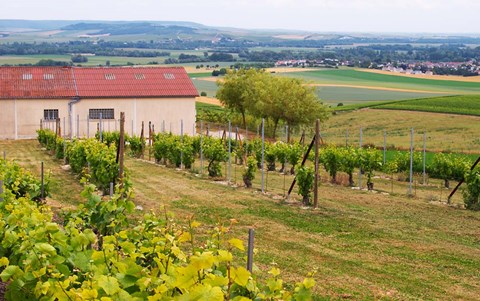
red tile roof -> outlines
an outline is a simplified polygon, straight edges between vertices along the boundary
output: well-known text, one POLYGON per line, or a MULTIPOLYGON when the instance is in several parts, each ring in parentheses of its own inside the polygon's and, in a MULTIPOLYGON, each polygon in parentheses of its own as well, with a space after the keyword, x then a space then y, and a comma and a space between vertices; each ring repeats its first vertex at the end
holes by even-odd
POLYGON ((77 96, 81 98, 85 98, 162 97, 193 97, 198 96, 198 92, 183 67, 166 68, 162 67, 114 67, 110 68, 104 67, 87 68, 79 67, 0 67, 0 98, 69 98, 77 96))
POLYGON ((76 84, 79 92, 79 97, 153 97, 198 96, 198 92, 186 72, 184 68, 179 67, 169 68, 147 67, 139 67, 135 68, 75 68, 74 71, 76 84))
POLYGON ((12 99, 33 98, 70 98, 76 95, 73 78, 72 68, 52 67, 0 67, 0 98, 12 99))

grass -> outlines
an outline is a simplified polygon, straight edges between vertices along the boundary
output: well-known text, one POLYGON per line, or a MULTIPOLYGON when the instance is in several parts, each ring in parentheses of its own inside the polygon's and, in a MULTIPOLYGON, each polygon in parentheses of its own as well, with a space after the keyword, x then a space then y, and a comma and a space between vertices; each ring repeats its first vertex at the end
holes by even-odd
POLYGON ((362 128, 363 136, 363 144, 369 143, 379 146, 383 146, 384 129, 387 133, 387 145, 403 149, 410 149, 410 130, 414 127, 414 149, 423 149, 423 132, 427 132, 427 150, 479 154, 480 140, 477 135, 480 130, 480 119, 476 116, 468 116, 422 112, 403 112, 391 110, 367 109, 362 110, 337 112, 322 125, 322 136, 326 142, 345 144, 348 135, 348 143, 352 145, 359 145, 360 128, 362 128))
MULTIPOLYGON (((255 256, 255 264, 264 270, 274 262, 281 268, 285 277, 290 280, 297 280, 314 267, 318 267, 316 293, 318 300, 420 300, 476 300, 480 292, 478 284, 480 260, 477 255, 480 250, 478 231, 480 212, 470 212, 441 205, 434 205, 418 197, 408 199, 400 195, 373 194, 357 191, 323 182, 320 189, 320 207, 316 210, 301 208, 295 194, 291 200, 285 201, 275 193, 262 194, 255 189, 234 188, 212 180, 201 178, 187 171, 178 171, 138 160, 126 159, 136 193, 136 203, 147 209, 160 210, 164 208, 175 213, 179 222, 192 214, 208 228, 216 222, 234 218, 239 221, 234 234, 246 242, 248 228, 255 227, 255 245, 259 252, 255 256)), ((0 150, 7 149, 8 157, 17 159, 23 165, 35 169, 39 161, 45 161, 53 169, 52 178, 63 184, 61 189, 53 189, 52 196, 55 200, 60 200, 68 194, 77 194, 78 182, 71 174, 59 168, 60 163, 41 150, 36 141, 0 141, 0 150)), ((269 174, 269 187, 283 180, 278 174, 269 174)), ((258 175, 254 187, 258 187, 258 175)))
POLYGON ((432 112, 480 116, 480 95, 459 95, 455 96, 439 97, 432 98, 408 100, 374 106, 376 108, 383 109, 415 111, 432 112))

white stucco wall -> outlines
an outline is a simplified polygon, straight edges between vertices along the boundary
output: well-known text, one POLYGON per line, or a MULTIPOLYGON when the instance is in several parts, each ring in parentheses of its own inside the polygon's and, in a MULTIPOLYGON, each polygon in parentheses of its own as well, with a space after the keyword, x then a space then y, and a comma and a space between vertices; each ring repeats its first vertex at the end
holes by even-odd
MULTIPOLYGON (((108 131, 119 130, 119 124, 120 112, 125 112, 126 118, 125 131, 130 134, 140 135, 142 120, 145 124, 145 135, 148 135, 148 122, 150 121, 154 124, 156 133, 160 132, 165 124, 165 131, 180 134, 181 120, 183 120, 184 134, 193 135, 195 123, 195 98, 148 98, 126 99, 83 99, 72 105, 72 118, 70 122, 68 110, 68 103, 71 99, 44 99, 0 100, 0 139, 27 139, 36 137, 36 131, 40 126, 40 120, 43 119, 44 109, 58 109, 61 121, 62 133, 69 135, 71 130, 72 136, 86 137, 88 132, 90 137, 94 136, 99 120, 91 120, 87 128, 87 117, 90 109, 114 109, 115 120, 103 120, 103 130, 108 131), (80 120, 77 124, 77 114, 80 120), (66 126, 64 130, 64 117, 66 126)), ((44 126, 54 129, 54 122, 44 124, 44 126)))

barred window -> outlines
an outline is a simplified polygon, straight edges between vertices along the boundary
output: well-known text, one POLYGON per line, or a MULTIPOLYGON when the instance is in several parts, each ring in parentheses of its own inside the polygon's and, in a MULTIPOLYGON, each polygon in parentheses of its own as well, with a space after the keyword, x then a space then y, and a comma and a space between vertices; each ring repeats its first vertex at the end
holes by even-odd
POLYGON ((100 114, 102 114, 102 119, 115 119, 114 114, 114 109, 89 109, 89 118, 92 119, 100 119, 100 114))
POLYGON ((54 120, 58 119, 59 113, 58 114, 58 109, 44 109, 44 120, 54 120))

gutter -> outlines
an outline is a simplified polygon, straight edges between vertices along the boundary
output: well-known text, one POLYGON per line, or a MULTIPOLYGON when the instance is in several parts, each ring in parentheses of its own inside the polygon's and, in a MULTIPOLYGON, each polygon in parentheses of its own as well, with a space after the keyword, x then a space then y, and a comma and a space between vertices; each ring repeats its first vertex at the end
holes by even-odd
POLYGON ((73 97, 68 103, 68 113, 70 130, 69 132, 70 140, 72 139, 73 133, 73 118, 72 113, 73 109, 73 105, 81 101, 80 97, 76 96, 78 97, 73 97))
POLYGON ((71 99, 68 103, 68 107, 69 123, 70 129, 69 133, 70 139, 71 141, 73 134, 73 118, 72 113, 73 109, 73 105, 77 103, 81 100, 79 96, 78 91, 75 75, 74 71, 74 67, 71 68, 72 77, 74 85, 75 91, 76 96, 71 99))

